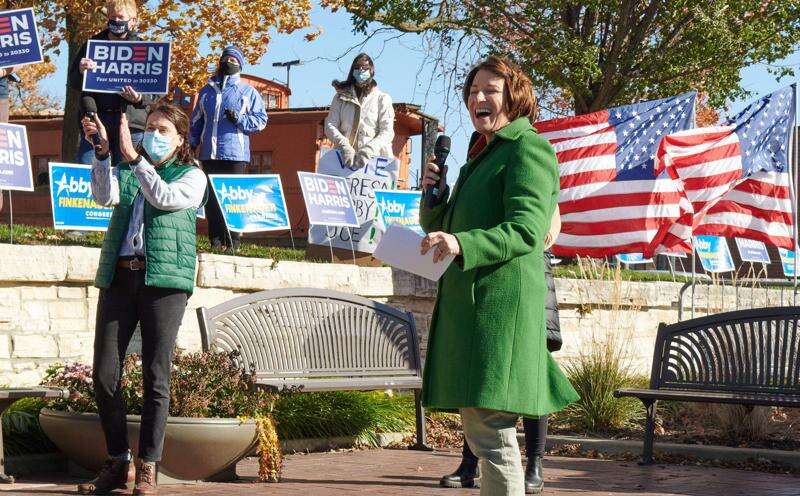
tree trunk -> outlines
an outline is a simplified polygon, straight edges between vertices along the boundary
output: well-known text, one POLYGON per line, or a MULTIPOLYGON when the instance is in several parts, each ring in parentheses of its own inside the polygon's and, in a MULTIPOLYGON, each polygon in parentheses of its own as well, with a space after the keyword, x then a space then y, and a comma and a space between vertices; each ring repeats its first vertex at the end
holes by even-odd
MULTIPOLYGON (((69 85, 67 80, 64 105, 64 118, 62 128, 62 137, 61 160, 65 162, 74 162, 76 157, 80 140, 79 124, 80 116, 80 91, 73 90, 69 85)), ((82 43, 79 41, 70 41, 68 44, 68 61, 71 61, 80 48, 82 43)))

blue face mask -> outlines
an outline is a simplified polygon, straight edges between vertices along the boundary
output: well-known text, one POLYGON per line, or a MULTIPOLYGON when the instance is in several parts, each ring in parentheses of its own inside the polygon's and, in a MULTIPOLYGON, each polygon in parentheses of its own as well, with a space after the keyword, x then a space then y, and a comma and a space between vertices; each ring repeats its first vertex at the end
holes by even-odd
POLYGON ((146 131, 144 135, 142 143, 143 148, 150 158, 160 163, 172 153, 174 148, 169 137, 159 134, 158 131, 146 131))
POLYGON ((353 69, 353 76, 355 80, 358 84, 364 84, 368 82, 371 78, 371 71, 365 70, 353 69))
POLYGON ((109 31, 115 35, 119 36, 124 35, 129 31, 129 21, 124 21, 108 20, 108 27, 109 31))

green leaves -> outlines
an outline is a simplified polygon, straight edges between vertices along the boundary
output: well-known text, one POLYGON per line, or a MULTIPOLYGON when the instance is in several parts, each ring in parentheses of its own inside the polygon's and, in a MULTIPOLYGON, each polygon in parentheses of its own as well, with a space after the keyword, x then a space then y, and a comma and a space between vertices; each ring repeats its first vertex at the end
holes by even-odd
MULTIPOLYGON (((574 112, 584 113, 637 100, 660 98, 690 90, 707 93, 711 106, 720 107, 729 99, 746 96, 748 92, 740 86, 741 68, 760 63, 772 63, 793 53, 800 43, 800 0, 766 1, 726 0, 654 0, 648 3, 625 0, 598 0, 579 2, 560 0, 531 1, 517 0, 457 0, 450 2, 375 0, 324 0, 322 4, 334 8, 345 8, 353 14, 355 29, 364 30, 368 22, 377 21, 404 31, 438 33, 443 44, 452 31, 472 32, 489 42, 494 51, 509 55, 527 69, 538 89, 543 92, 559 91, 571 95, 574 112)), ((778 78, 794 75, 792 67, 772 67, 771 72, 778 78)))

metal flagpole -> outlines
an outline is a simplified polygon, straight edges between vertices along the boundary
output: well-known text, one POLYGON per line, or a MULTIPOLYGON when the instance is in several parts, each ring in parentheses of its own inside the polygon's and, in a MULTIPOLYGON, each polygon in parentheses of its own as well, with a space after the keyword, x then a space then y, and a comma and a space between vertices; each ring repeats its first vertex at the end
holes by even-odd
MULTIPOLYGON (((798 236, 797 187, 798 160, 797 151, 797 142, 798 138, 797 131, 797 122, 794 122, 791 128, 788 153, 790 173, 790 190, 792 197, 793 233, 793 245, 792 249, 794 253, 793 295, 793 305, 797 305, 798 274, 797 273, 798 265, 797 254, 798 236)), ((796 113, 797 95, 796 83, 793 87, 793 94, 795 109, 796 113)), ((791 119, 794 120, 794 115, 791 119)))
POLYGON ((692 280, 691 303, 691 318, 695 318, 695 299, 696 277, 696 262, 695 255, 696 251, 693 242, 695 238, 692 238, 692 280))

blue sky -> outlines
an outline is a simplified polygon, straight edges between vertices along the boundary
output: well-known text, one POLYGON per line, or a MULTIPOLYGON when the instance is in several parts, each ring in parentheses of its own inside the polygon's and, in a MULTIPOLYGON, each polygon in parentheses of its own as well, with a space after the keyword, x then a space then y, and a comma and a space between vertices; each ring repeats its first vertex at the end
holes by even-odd
MULTIPOLYGON (((421 36, 409 34, 398 36, 397 32, 382 33, 367 41, 363 48, 359 48, 337 60, 350 48, 364 41, 365 36, 353 34, 350 16, 344 11, 333 13, 315 6, 311 16, 312 24, 322 27, 323 33, 316 41, 308 42, 303 39, 304 31, 288 35, 275 34, 268 51, 260 64, 245 66, 244 72, 284 82, 286 75, 285 69, 272 67, 272 62, 299 59, 304 61, 304 65, 292 68, 291 81, 292 96, 290 102, 292 107, 328 106, 334 93, 330 83, 333 78, 344 78, 354 56, 361 51, 369 53, 376 62, 376 77, 381 88, 392 96, 394 101, 420 104, 425 112, 439 118, 452 138, 449 178, 454 179, 465 155, 471 126, 463 106, 453 106, 453 98, 446 102, 444 81, 433 73, 433 60, 427 58, 421 47, 425 41, 421 36)), ((796 78, 785 78, 778 84, 763 65, 755 65, 742 71, 742 86, 756 95, 768 93, 793 82, 796 78)), ((64 55, 57 62, 58 71, 42 82, 45 92, 63 99, 67 62, 64 55)), ((421 141, 418 137, 412 140, 412 171, 419 166, 421 141)), ((800 50, 779 63, 800 68, 800 50)), ((733 113, 741 108, 745 102, 733 102, 730 107, 733 113)))

